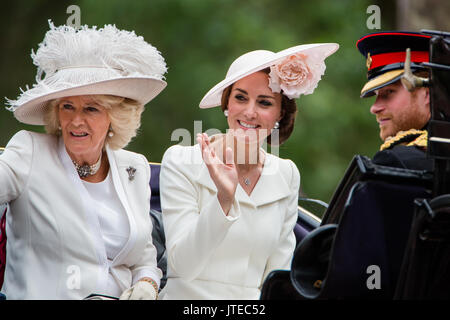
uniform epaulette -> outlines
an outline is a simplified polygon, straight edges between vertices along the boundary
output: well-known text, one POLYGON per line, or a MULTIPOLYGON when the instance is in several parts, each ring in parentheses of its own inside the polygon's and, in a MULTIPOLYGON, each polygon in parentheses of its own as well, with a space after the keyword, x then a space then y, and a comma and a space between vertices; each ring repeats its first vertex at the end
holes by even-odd
POLYGON ((387 138, 385 142, 381 145, 380 150, 390 149, 396 145, 403 144, 407 146, 415 146, 420 147, 426 149, 427 147, 428 134, 426 130, 421 130, 411 129, 407 131, 399 131, 395 136, 387 138))

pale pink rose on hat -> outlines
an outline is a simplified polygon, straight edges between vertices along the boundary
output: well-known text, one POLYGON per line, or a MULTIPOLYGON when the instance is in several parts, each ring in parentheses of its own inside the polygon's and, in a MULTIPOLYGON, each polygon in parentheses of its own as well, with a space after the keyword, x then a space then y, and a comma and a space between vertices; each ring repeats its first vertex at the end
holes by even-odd
POLYGON ((291 55, 279 63, 271 67, 271 71, 269 75, 269 86, 273 92, 281 92, 282 89, 284 94, 290 99, 297 98, 302 94, 306 95, 313 93, 313 92, 325 71, 325 64, 323 60, 306 54, 299 53, 297 54, 291 55))

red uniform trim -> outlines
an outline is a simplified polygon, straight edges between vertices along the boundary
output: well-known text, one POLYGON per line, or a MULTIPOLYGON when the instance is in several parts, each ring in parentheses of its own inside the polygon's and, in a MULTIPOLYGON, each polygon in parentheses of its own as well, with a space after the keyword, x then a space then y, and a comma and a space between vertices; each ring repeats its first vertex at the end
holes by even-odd
MULTIPOLYGON (((398 52, 384 53, 371 56, 372 61, 369 70, 371 70, 378 67, 387 65, 395 63, 400 63, 405 61, 406 52, 398 52)), ((429 62, 429 52, 425 51, 411 51, 411 62, 417 62, 415 63, 424 62, 429 62)))

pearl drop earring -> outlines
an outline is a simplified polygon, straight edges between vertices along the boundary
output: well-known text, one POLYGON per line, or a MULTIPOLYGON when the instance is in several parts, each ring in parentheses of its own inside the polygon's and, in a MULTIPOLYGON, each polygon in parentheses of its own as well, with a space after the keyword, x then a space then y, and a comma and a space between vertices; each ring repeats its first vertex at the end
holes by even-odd
POLYGON ((228 117, 228 110, 224 110, 224 113, 225 117, 228 117))
POLYGON ((275 121, 274 129, 279 129, 280 125, 278 121, 276 123, 275 121))
POLYGON ((114 133, 111 128, 108 133, 108 135, 111 139, 114 135, 114 133))

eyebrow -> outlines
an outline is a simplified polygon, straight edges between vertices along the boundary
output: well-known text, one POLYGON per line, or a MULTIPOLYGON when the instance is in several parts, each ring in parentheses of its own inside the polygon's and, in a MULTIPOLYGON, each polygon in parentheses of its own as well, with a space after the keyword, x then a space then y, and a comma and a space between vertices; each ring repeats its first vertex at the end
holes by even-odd
MULTIPOLYGON (((258 98, 270 98, 275 100, 275 97, 274 96, 262 95, 258 95, 258 98)), ((248 94, 245 90, 238 88, 233 89, 236 90, 237 90, 244 94, 248 95, 248 94)))

